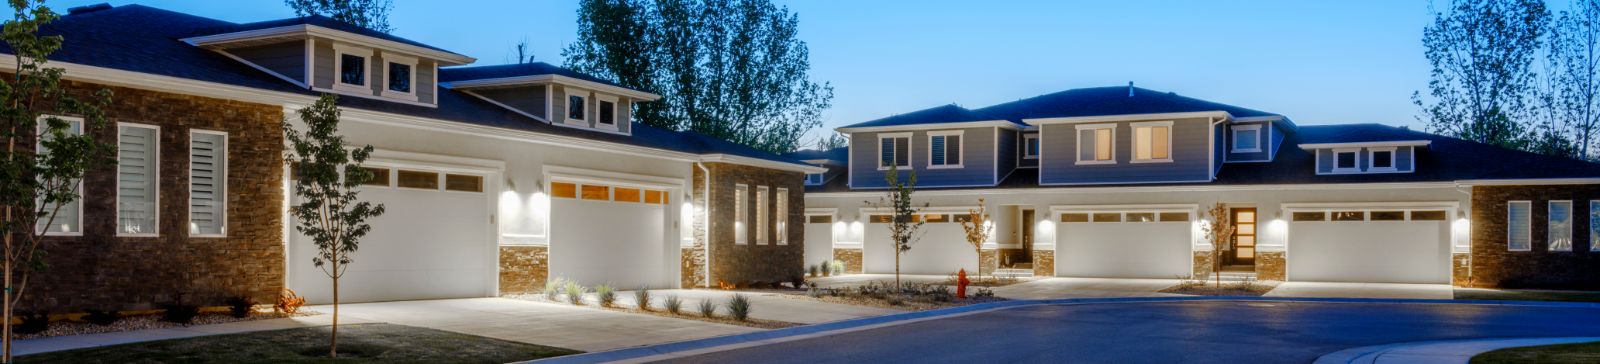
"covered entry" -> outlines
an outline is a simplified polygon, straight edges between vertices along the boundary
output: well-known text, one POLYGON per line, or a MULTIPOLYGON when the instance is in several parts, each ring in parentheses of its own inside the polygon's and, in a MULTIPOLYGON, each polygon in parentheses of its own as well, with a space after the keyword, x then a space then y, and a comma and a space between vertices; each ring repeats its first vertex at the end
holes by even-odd
POLYGON ((668 237, 668 207, 674 200, 667 185, 643 183, 623 179, 554 177, 547 187, 551 197, 550 226, 549 277, 576 281, 588 286, 608 284, 620 290, 644 287, 661 288, 676 288, 678 284, 677 264, 679 242, 668 237))
POLYGON ((1075 206, 1052 208, 1057 215, 1056 272, 1058 276, 1120 278, 1171 278, 1191 275, 1194 206, 1075 206))
POLYGON ((1448 220, 1454 213, 1454 204, 1428 206, 1367 206, 1285 207, 1290 216, 1287 246, 1286 278, 1291 281, 1450 284, 1451 229, 1448 220))

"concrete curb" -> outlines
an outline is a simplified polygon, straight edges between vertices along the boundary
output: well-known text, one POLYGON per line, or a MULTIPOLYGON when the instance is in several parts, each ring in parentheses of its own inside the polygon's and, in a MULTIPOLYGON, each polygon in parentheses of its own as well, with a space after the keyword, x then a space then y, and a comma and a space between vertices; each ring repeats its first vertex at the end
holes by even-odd
POLYGON ((647 362, 736 349, 741 348, 886 327, 936 319, 947 318, 1028 306, 1047 305, 1176 302, 1201 301, 1343 303, 1424 304, 1447 304, 1568 308, 1600 308, 1600 303, 1576 302, 1410 299, 1348 298, 1257 297, 1240 296, 1187 296, 1183 297, 1149 297, 1075 298, 1039 300, 1016 300, 986 303, 942 309, 887 315, 765 331, 573 355, 531 361, 522 363, 548 363, 647 362))
POLYGON ((1560 338, 1520 338, 1474 339, 1430 341, 1377 345, 1346 349, 1323 355, 1315 360, 1313 364, 1370 364, 1393 363, 1415 363, 1419 364, 1440 363, 1462 364, 1468 363, 1473 356, 1491 351, 1508 348, 1592 342, 1600 341, 1600 337, 1564 337, 1560 338))

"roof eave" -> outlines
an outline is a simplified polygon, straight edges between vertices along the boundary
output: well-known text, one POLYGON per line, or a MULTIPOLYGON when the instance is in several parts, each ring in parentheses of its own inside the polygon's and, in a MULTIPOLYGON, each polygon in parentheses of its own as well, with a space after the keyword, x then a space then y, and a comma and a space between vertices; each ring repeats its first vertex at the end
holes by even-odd
POLYGON ((885 126, 877 126, 855 127, 848 126, 844 127, 836 128, 835 131, 848 134, 858 132, 876 132, 922 130, 964 128, 983 127, 997 127, 1015 130, 1023 130, 1025 126, 1006 120, 985 120, 981 121, 956 122, 938 123, 925 123, 885 126))
POLYGON ((441 86, 452 89, 464 90, 486 88, 533 85, 545 83, 553 83, 608 92, 646 101, 658 101, 662 96, 652 93, 565 76, 553 74, 534 75, 441 82, 441 86))
POLYGON ((1432 144, 1430 140, 1403 140, 1401 141, 1385 141, 1363 142, 1327 143, 1305 143, 1297 145, 1302 149, 1308 150, 1336 148, 1373 147, 1396 147, 1405 146, 1426 147, 1432 144))
POLYGON ((783 170, 809 174, 825 173, 828 169, 820 167, 802 164, 791 163, 736 155, 717 153, 719 154, 701 154, 700 161, 705 162, 726 163, 773 169, 783 170))
POLYGON ((1022 120, 1026 124, 1035 126, 1051 124, 1070 124, 1083 123, 1162 119, 1201 118, 1199 117, 1220 117, 1226 119, 1233 119, 1232 115, 1227 111, 1213 111, 1184 112, 1166 113, 1124 114, 1065 117, 1033 118, 1026 118, 1022 120))
POLYGON ((475 58, 451 52, 438 50, 395 41, 347 32, 309 24, 296 24, 285 26, 202 36, 184 38, 180 40, 195 46, 210 47, 225 45, 231 43, 262 39, 299 35, 315 36, 340 41, 360 44, 412 54, 440 61, 441 65, 462 65, 476 62, 475 58))

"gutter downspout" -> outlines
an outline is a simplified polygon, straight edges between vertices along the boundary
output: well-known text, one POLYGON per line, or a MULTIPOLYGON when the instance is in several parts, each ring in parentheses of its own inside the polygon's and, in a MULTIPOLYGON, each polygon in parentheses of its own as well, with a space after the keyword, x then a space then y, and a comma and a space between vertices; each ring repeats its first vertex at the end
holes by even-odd
POLYGON ((709 169, 701 162, 695 162, 695 166, 703 173, 703 186, 702 186, 704 202, 702 208, 704 211, 703 215, 702 228, 704 229, 705 245, 705 262, 703 267, 706 287, 711 288, 710 284, 711 280, 710 273, 711 255, 710 249, 712 245, 712 229, 710 228, 711 214, 711 197, 709 193, 711 184, 711 174, 709 169))

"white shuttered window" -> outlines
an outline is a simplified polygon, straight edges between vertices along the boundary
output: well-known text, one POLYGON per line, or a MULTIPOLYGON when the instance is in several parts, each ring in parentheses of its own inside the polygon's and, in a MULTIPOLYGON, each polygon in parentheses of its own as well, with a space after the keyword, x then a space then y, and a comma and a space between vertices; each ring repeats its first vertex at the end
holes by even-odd
MULTIPOLYGON (((81 183, 76 187, 79 197, 68 203, 60 206, 48 205, 42 208, 47 213, 55 212, 53 218, 48 215, 38 220, 36 227, 46 235, 79 235, 82 231, 81 214, 82 192, 81 183)), ((82 135, 83 120, 79 118, 65 117, 55 117, 67 122, 68 126, 64 133, 70 135, 82 135)), ((39 116, 39 129, 43 133, 47 127, 45 119, 51 116, 39 116)), ((40 155, 47 155, 49 149, 44 147, 43 143, 39 143, 37 151, 40 155)), ((43 138, 49 139, 53 136, 46 134, 41 134, 43 138)))
POLYGON ((226 234, 227 135, 225 133, 205 131, 192 131, 190 151, 190 198, 189 227, 191 235, 210 236, 221 236, 226 234))
POLYGON ((769 190, 767 186, 757 186, 756 193, 756 214, 757 218, 756 225, 756 245, 767 245, 769 241, 768 232, 768 224, 770 211, 768 207, 768 194, 769 190))
POLYGON ((777 188, 775 192, 775 219, 776 245, 787 245, 788 189, 784 188, 777 188))
POLYGON ((117 207, 117 235, 157 235, 158 216, 157 212, 159 171, 158 167, 159 157, 157 148, 159 131, 157 127, 124 123, 119 125, 118 152, 117 207))

